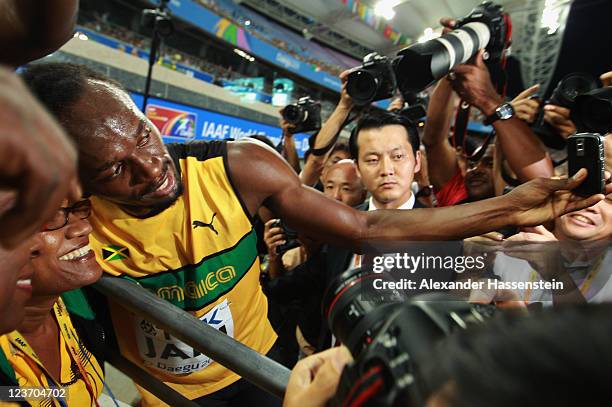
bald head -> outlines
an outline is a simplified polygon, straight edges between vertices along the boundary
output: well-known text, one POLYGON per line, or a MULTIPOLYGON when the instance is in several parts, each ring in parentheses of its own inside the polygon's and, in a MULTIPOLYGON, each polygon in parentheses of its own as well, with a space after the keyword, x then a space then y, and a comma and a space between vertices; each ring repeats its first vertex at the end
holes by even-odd
POLYGON ((352 160, 344 159, 330 166, 324 174, 323 177, 324 195, 342 202, 350 206, 354 206, 360 204, 365 198, 367 192, 361 181, 356 165, 352 160))

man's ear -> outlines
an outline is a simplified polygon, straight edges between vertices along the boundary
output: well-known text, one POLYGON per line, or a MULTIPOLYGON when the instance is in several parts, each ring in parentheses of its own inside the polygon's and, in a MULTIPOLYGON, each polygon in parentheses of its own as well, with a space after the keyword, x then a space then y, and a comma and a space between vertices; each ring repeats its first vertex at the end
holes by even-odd
POLYGON ((414 171, 412 172, 416 173, 420 171, 421 167, 421 151, 419 150, 418 149, 415 153, 415 164, 414 171))

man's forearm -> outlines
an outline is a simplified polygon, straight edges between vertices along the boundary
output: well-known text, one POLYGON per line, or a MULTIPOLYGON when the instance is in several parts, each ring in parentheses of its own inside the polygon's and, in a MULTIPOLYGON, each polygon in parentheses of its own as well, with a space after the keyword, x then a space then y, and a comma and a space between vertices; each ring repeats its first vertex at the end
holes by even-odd
MULTIPOLYGON (((524 121, 515 116, 507 120, 498 120, 493 123, 503 155, 512 170, 521 182, 526 182, 537 177, 550 177, 554 175, 552 163, 535 134, 524 121)), ((481 109, 485 115, 489 116, 494 113, 495 109, 503 102, 500 96, 499 99, 492 100, 485 106, 481 109)))
POLYGON ((376 240, 449 240, 462 239, 487 233, 513 223, 515 210, 508 206, 508 202, 505 197, 497 197, 477 202, 449 207, 430 209, 432 208, 405 210, 370 211, 362 213, 366 218, 366 232, 360 239, 361 241, 376 240))
POLYGON ((341 130, 343 125, 350 113, 351 109, 338 105, 328 119, 323 125, 318 134, 315 141, 314 149, 320 149, 329 145, 341 130))
POLYGON ((301 170, 300 166, 299 159, 296 149, 294 137, 291 134, 288 138, 285 134, 283 148, 285 158, 294 170, 299 174, 301 170))
POLYGON ((449 81, 443 77, 438 83, 431 95, 427 111, 427 121, 424 129, 423 142, 425 146, 438 144, 447 142, 449 132, 453 114, 454 108, 455 93, 453 91, 449 81))

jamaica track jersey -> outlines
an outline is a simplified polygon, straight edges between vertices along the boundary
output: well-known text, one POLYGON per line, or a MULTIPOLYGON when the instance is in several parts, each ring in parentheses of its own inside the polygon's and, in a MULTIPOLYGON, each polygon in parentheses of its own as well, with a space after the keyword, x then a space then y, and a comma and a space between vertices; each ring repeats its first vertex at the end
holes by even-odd
MULTIPOLYGON (((108 274, 132 279, 159 296, 262 354, 267 354, 277 338, 267 318, 267 302, 259 283, 260 267, 256 247, 256 236, 247 211, 232 184, 227 165, 227 144, 223 142, 197 142, 188 144, 171 144, 167 146, 181 175, 184 192, 173 205, 157 215, 143 219, 135 218, 108 201, 93 197, 93 214, 91 218, 94 231, 90 240, 99 262, 108 274)), ((219 390, 238 380, 239 376, 147 321, 129 313, 116 304, 111 304, 112 319, 122 353, 187 397, 193 399, 219 390)), ((157 399, 143 391, 145 402, 149 405, 161 404, 157 399)))

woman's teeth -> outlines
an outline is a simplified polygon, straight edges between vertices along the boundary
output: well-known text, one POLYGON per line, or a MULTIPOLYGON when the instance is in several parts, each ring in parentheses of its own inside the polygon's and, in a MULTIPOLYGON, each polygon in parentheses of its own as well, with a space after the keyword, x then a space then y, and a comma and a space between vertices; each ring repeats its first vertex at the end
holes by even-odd
POLYGON ((16 281, 18 282, 16 283, 17 287, 27 287, 31 286, 31 279, 21 279, 16 281))
POLYGON ((66 261, 71 260, 82 257, 88 253, 91 249, 89 245, 86 245, 82 247, 66 254, 60 257, 59 256, 59 260, 66 261))
POLYGON ((579 221, 584 223, 591 224, 592 226, 593 222, 591 220, 581 215, 575 215, 575 219, 579 221))

